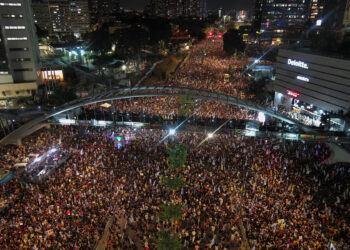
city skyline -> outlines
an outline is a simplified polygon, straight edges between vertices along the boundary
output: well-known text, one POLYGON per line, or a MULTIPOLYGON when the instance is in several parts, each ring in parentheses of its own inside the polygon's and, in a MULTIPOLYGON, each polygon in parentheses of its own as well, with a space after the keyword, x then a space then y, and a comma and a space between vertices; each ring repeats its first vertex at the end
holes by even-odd
MULTIPOLYGON (((226 10, 233 9, 246 9, 244 10, 252 9, 253 0, 242 1, 220 0, 207 0, 207 6, 208 10, 215 10, 219 8, 228 9, 226 10)), ((121 7, 124 8, 128 9, 129 8, 134 9, 138 9, 143 10, 145 6, 149 1, 147 0, 131 0, 125 1, 127 0, 121 0, 121 7)))

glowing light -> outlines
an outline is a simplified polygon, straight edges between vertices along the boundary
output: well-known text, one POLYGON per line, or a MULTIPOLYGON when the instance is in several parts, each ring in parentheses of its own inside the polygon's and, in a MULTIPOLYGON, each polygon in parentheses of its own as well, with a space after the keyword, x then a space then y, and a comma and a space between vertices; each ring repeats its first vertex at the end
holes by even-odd
POLYGON ((295 91, 289 90, 286 91, 288 96, 295 98, 299 97, 300 95, 300 93, 295 91))
POLYGON ((106 126, 107 122, 105 121, 97 121, 97 125, 104 126, 106 126))
POLYGON ((316 21, 316 26, 321 26, 322 24, 322 19, 320 19, 316 21))
POLYGON ((125 66, 127 65, 123 65, 122 68, 123 71, 125 71, 127 67, 125 66))
POLYGON ((297 79, 305 82, 309 82, 309 78, 306 78, 308 77, 298 75, 297 78, 297 79))
POLYGON ((170 129, 169 131, 169 135, 175 135, 176 134, 176 130, 174 129, 170 129))
POLYGON ((299 68, 309 69, 308 64, 307 64, 304 62, 291 59, 288 59, 287 64, 292 66, 301 67, 299 68))
POLYGON ((59 123, 61 123, 63 125, 68 125, 75 124, 75 120, 69 119, 59 119, 59 123))
POLYGON ((50 80, 54 80, 63 81, 64 79, 63 75, 63 71, 61 70, 44 70, 46 71, 41 71, 41 77, 43 81, 50 80))
POLYGON ((117 144, 117 149, 119 149, 123 146, 122 145, 119 141, 117 144))
POLYGON ((54 148, 49 151, 50 154, 56 152, 57 150, 57 148, 54 148))
POLYGON ((259 112, 258 115, 258 121, 264 123, 266 119, 265 114, 263 112, 259 112))
POLYGON ((213 136, 213 133, 210 133, 206 136, 209 138, 213 138, 214 134, 213 136))
POLYGON ((256 131, 252 130, 247 130, 245 133, 246 136, 250 136, 255 137, 256 135, 256 131))
POLYGON ((35 163, 41 161, 41 157, 37 157, 39 158, 35 158, 33 162, 35 163))
POLYGON ((117 141, 121 141, 122 138, 119 136, 117 136, 116 139, 117 141))
POLYGON ((289 139, 297 139, 298 137, 298 135, 297 134, 289 133, 290 134, 286 134, 286 138, 289 139))

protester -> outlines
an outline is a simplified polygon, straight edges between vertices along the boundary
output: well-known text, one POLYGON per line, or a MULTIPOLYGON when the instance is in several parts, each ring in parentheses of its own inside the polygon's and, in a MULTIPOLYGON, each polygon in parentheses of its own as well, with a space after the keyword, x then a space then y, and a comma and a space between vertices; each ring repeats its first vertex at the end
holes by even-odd
POLYGON ((223 134, 217 134, 199 146, 200 142, 207 137, 203 133, 179 132, 159 145, 159 141, 167 135, 167 131, 161 130, 122 128, 89 128, 69 126, 58 126, 51 129, 26 138, 21 147, 0 147, 2 164, 9 170, 17 158, 25 157, 31 153, 42 154, 59 143, 72 157, 46 181, 36 184, 24 183, 18 178, 0 187, 1 198, 8 197, 7 206, 1 213, 0 226, 0 248, 5 249, 39 249, 43 248, 80 249, 92 249, 101 237, 109 215, 116 217, 108 244, 109 249, 151 248, 158 230, 166 226, 157 216, 161 205, 172 196, 183 206, 184 213, 176 229, 185 249, 203 249, 209 247, 220 249, 230 249, 241 245, 243 238, 239 223, 244 226, 251 246, 260 249, 271 248, 326 249, 332 241, 342 250, 350 247, 349 209, 349 184, 342 177, 349 177, 350 171, 346 166, 326 167, 320 163, 330 154, 324 144, 299 141, 277 141, 223 134), (182 170, 187 185, 175 194, 164 189, 159 181, 166 174, 167 154, 166 145, 171 146, 175 143, 182 143, 189 146, 186 165, 182 170))

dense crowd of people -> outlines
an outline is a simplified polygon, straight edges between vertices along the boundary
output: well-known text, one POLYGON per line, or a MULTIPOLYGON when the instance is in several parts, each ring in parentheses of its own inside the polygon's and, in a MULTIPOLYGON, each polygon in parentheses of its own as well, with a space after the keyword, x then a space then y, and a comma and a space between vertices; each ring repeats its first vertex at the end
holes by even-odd
POLYGON ((5 168, 10 169, 18 159, 32 153, 41 155, 51 148, 58 145, 72 157, 47 180, 36 184, 23 182, 19 176, 0 187, 1 198, 6 200, 7 206, 1 211, 0 226, 0 249, 7 249, 89 249, 93 248, 101 237, 108 218, 113 215, 116 219, 112 226, 108 249, 151 249, 158 231, 169 225, 158 218, 161 205, 170 199, 182 205, 183 216, 175 225, 175 229, 185 249, 230 249, 240 247, 245 236, 240 226, 244 227, 251 247, 257 249, 275 248, 280 249, 292 248, 301 249, 327 249, 332 242, 338 249, 348 249, 350 245, 350 235, 349 220, 350 210, 348 178, 350 174, 348 165, 326 166, 321 163, 331 154, 323 144, 298 141, 283 141, 225 134, 217 134, 199 146, 207 134, 191 132, 180 132, 159 143, 167 135, 168 131, 147 129, 58 126, 26 138, 21 146, 1 147, 0 162, 5 168), (163 177, 169 175, 167 164, 167 146, 172 146, 177 142, 188 146, 187 161, 181 170, 187 185, 177 192, 168 191, 160 184, 163 177))
MULTIPOLYGON (((247 96, 244 94, 249 87, 250 81, 243 73, 245 65, 249 63, 247 59, 227 56, 223 50, 223 46, 221 38, 214 40, 204 40, 194 46, 188 58, 166 82, 159 82, 160 85, 179 87, 185 87, 202 90, 212 91, 218 93, 246 99, 254 100, 254 96, 247 96), (225 74, 230 74, 230 79, 225 80, 225 74), (236 80, 232 81, 233 77, 236 80)), ((159 115, 166 118, 176 116, 181 112, 181 102, 178 97, 153 97, 151 98, 142 98, 114 101, 114 109, 120 112, 141 113, 151 115, 159 115)), ((198 104, 196 108, 192 108, 190 112, 194 117, 228 119, 234 119, 238 120, 242 119, 251 120, 256 119, 257 115, 256 112, 242 108, 214 101, 205 101, 197 100, 198 104)), ((84 107, 88 109, 100 108, 100 105, 91 105, 84 107)))

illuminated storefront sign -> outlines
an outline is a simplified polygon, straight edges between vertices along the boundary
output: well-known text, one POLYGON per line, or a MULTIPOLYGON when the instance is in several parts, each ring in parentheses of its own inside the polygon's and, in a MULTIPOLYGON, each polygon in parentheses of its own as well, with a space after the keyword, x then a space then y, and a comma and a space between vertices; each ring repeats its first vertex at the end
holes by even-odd
POLYGON ((291 59, 288 59, 287 64, 292 66, 301 67, 299 68, 309 69, 308 64, 304 63, 304 62, 291 59))
POLYGON ((49 80, 55 80, 61 82, 64 80, 63 75, 63 71, 61 70, 43 70, 42 73, 42 81, 45 82, 49 80))
POLYGON ((288 96, 295 98, 299 97, 300 95, 300 93, 295 91, 289 90, 286 91, 288 96))
POLYGON ((298 75, 296 78, 299 80, 306 82, 309 82, 309 78, 308 78, 304 76, 298 75))

